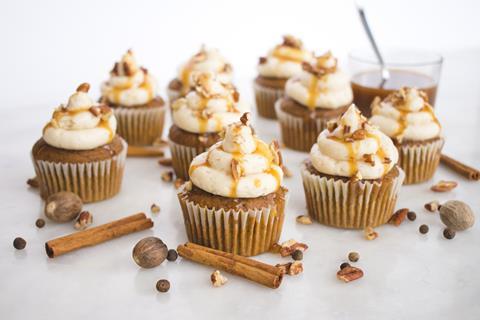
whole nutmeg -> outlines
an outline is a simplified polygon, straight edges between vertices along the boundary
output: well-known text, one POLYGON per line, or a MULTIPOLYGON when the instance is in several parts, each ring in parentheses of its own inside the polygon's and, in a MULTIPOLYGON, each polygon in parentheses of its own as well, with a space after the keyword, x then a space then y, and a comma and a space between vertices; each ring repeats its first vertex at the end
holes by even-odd
POLYGON ((63 191, 50 195, 47 199, 44 210, 46 216, 50 219, 57 222, 66 222, 74 220, 77 217, 81 210, 83 205, 82 201, 80 197, 74 193, 65 191, 63 191))
POLYGON ((475 217, 473 212, 471 208, 465 203, 461 201, 455 200, 450 200, 441 205, 440 210, 440 217, 442 221, 447 227, 456 231, 461 231, 469 228, 473 226, 475 221, 475 217))
POLYGON ((157 291, 164 293, 169 291, 170 287, 170 283, 169 281, 165 279, 162 279, 157 281, 156 286, 157 291))
POLYGON ((152 268, 157 266, 161 264, 166 258, 168 253, 168 249, 166 245, 159 238, 153 237, 148 237, 139 241, 135 246, 133 250, 132 255, 134 260, 140 267, 145 268, 152 268))

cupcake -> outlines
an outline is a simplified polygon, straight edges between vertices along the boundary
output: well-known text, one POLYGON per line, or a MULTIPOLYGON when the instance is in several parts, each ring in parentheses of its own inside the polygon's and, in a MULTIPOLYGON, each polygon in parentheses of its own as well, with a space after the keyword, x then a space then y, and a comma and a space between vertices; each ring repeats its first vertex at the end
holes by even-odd
POLYGON ((301 171, 309 215, 315 220, 326 225, 344 228, 358 228, 373 227, 386 223, 390 218, 394 210, 399 190, 405 176, 402 170, 397 166, 398 152, 392 140, 375 127, 371 126, 355 106, 351 105, 345 113, 336 121, 329 122, 328 127, 320 133, 316 142, 311 149, 309 159, 302 164, 301 171))
POLYGON ((220 81, 224 83, 231 83, 233 76, 232 65, 223 57, 217 49, 209 48, 202 46, 199 52, 192 57, 185 63, 179 69, 177 78, 173 79, 168 85, 167 92, 170 103, 171 102, 178 98, 186 95, 190 90, 194 84, 192 78, 192 74, 199 72, 210 72, 215 73, 220 81))
POLYGON ((61 191, 69 191, 77 194, 85 202, 91 202, 103 200, 112 197, 120 191, 127 150, 127 144, 122 138, 115 134, 117 123, 112 111, 107 105, 95 103, 88 95, 89 85, 85 83, 78 87, 77 92, 71 95, 66 105, 61 105, 54 111, 51 121, 43 128, 43 136, 34 144, 31 154, 37 177, 42 198, 46 198, 52 194, 61 191))
POLYGON ((346 111, 352 101, 352 92, 349 77, 337 68, 337 60, 328 52, 316 58, 314 63, 303 62, 302 66, 303 70, 299 75, 289 79, 285 87, 285 96, 275 102, 275 108, 280 124, 283 142, 289 148, 300 151, 308 151, 315 142, 318 135, 326 126, 328 121, 336 118, 346 111))
POLYGON ((271 50, 266 57, 260 57, 257 69, 259 74, 254 81, 254 87, 257 109, 260 116, 272 119, 277 119, 274 106, 276 101, 283 96, 285 84, 289 78, 301 73, 302 69, 302 62, 310 62, 313 58, 313 53, 305 50, 300 40, 291 36, 284 36, 282 44, 278 45, 271 50))
POLYGON ((188 180, 188 171, 190 164, 194 157, 206 150, 221 139, 220 134, 224 127, 230 124, 238 121, 244 112, 248 111, 248 105, 239 100, 239 94, 231 84, 222 82, 217 74, 209 73, 196 73, 192 78, 193 87, 186 97, 178 99, 172 103, 172 110, 173 124, 170 129, 168 137, 172 158, 173 167, 177 177, 188 180))
POLYGON ((184 189, 178 195, 182 210, 189 241, 216 249, 245 256, 256 255, 267 251, 279 240, 284 219, 285 201, 287 190, 281 186, 283 177, 281 166, 281 157, 277 143, 267 144, 257 138, 248 123, 248 114, 245 114, 239 123, 230 124, 226 129, 224 139, 214 145, 207 151, 195 157, 190 166, 190 181, 186 183, 184 189))
POLYGON ((165 110, 163 98, 156 95, 156 83, 154 78, 148 72, 146 68, 138 67, 132 51, 128 50, 126 54, 122 57, 121 61, 116 63, 110 73, 110 79, 102 84, 102 96, 101 101, 113 109, 115 115, 118 121, 118 134, 124 138, 130 145, 141 146, 152 145, 155 141, 161 137, 163 131, 165 110))
POLYGON ((441 151, 444 144, 441 126, 435 116, 433 108, 428 102, 428 98, 425 92, 412 88, 405 87, 387 96, 382 102, 378 96, 372 104, 372 115, 370 122, 379 127, 381 131, 392 138, 398 149, 399 153, 399 164, 406 174, 405 184, 413 184, 423 182, 431 179, 435 172, 440 160, 441 151))

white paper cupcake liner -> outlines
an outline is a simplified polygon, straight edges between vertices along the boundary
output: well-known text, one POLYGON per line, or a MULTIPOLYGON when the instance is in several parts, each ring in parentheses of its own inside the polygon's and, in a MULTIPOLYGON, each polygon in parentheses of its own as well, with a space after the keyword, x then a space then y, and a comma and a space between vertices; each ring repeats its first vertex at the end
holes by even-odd
POLYGON ((117 121, 117 133, 126 140, 128 144, 137 146, 146 145, 152 145, 156 140, 162 136, 166 106, 161 106, 159 107, 147 107, 137 108, 119 107, 113 108, 117 121))
POLYGON ((390 180, 374 181, 365 180, 356 182, 324 177, 313 174, 308 170, 305 164, 302 164, 301 171, 309 215, 315 220, 326 225, 343 228, 351 228, 360 229, 368 226, 373 227, 387 223, 394 212, 396 202, 399 190, 403 182, 405 175, 401 169, 397 167, 399 172, 398 176, 390 180))
POLYGON ((127 144, 122 140, 123 148, 119 154, 110 159, 105 160, 80 163, 60 163, 41 160, 36 160, 32 158, 37 176, 39 180, 40 193, 42 198, 46 198, 52 194, 62 191, 69 191, 78 195, 85 203, 104 200, 116 195, 120 191, 127 152, 127 144))
POLYGON ((305 120, 304 118, 294 116, 282 111, 280 105, 282 100, 277 100, 275 107, 276 113, 279 120, 281 131, 282 140, 286 147, 299 151, 308 152, 316 141, 320 132, 327 128, 327 123, 332 119, 324 119, 318 118, 305 120))
POLYGON ((254 83, 254 88, 257 110, 259 115, 266 118, 273 119, 277 119, 275 108, 275 102, 279 99, 284 95, 284 89, 280 89, 270 88, 262 86, 255 82, 254 83))
POLYGON ((203 147, 199 145, 198 147, 192 147, 178 144, 169 139, 168 141, 170 149, 172 160, 172 164, 176 177, 185 180, 189 180, 189 168, 193 158, 202 153, 208 150, 208 147, 203 147))
POLYGON ((187 191, 184 191, 178 195, 182 209, 188 240, 201 245, 228 252, 245 256, 253 256, 270 250, 273 244, 277 243, 280 237, 284 219, 284 212, 285 200, 280 201, 275 206, 246 211, 238 210, 210 209, 188 200, 187 191))
POLYGON ((439 139, 425 144, 400 146, 398 149, 399 151, 399 165, 405 172, 406 177, 404 183, 405 184, 412 184, 424 182, 432 178, 439 164, 441 152, 444 144, 444 138, 439 138, 439 139))

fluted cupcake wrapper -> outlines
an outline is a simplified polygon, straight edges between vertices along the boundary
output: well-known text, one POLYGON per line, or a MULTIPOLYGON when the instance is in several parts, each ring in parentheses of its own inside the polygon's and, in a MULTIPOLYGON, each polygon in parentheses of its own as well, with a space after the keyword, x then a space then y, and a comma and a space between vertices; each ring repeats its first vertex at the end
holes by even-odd
POLYGON ((39 183, 41 197, 45 199, 56 192, 65 191, 69 191, 78 195, 84 203, 99 201, 107 199, 115 195, 120 191, 127 152, 127 144, 122 140, 123 148, 119 154, 108 160, 95 161, 80 163, 65 163, 36 160, 32 157, 36 173, 39 183))
POLYGON ((299 151, 308 152, 316 141, 320 132, 327 128, 327 123, 332 119, 322 119, 318 118, 312 119, 305 119, 291 115, 281 110, 280 105, 281 101, 277 100, 275 104, 276 113, 279 120, 281 130, 282 140, 286 147, 299 151))
POLYGON ((285 200, 280 200, 275 206, 260 208, 248 211, 238 210, 210 209, 188 200, 185 193, 180 193, 178 196, 181 204, 188 240, 191 242, 216 249, 244 256, 253 256, 270 250, 273 244, 278 242, 283 227, 285 200))
POLYGON ((160 106, 158 107, 133 108, 123 107, 117 107, 113 109, 115 116, 117 119, 117 133, 126 140, 128 144, 137 146, 148 145, 152 145, 156 140, 162 136, 166 106, 160 106))
POLYGON ((432 178, 439 164, 441 152, 444 144, 444 139, 439 137, 438 139, 421 145, 409 145, 399 146, 399 161, 398 163, 404 171, 406 176, 404 184, 412 184, 424 182, 432 178))
POLYGON ((196 147, 192 147, 178 144, 169 139, 169 144, 172 160, 172 164, 176 177, 185 180, 189 180, 189 170, 190 164, 194 158, 199 154, 204 152, 209 149, 201 146, 196 147))
POLYGON ((368 226, 373 227, 386 223, 393 214, 399 190, 403 182, 405 175, 402 170, 398 167, 399 175, 393 179, 389 180, 375 181, 345 181, 338 179, 323 177, 312 174, 303 163, 301 171, 309 215, 315 220, 322 224, 336 227, 345 228, 361 229, 368 226))
POLYGON ((277 119, 275 108, 275 104, 277 100, 281 98, 284 94, 284 89, 278 89, 265 87, 258 84, 254 81, 254 88, 256 104, 259 115, 266 118, 273 119, 277 119))

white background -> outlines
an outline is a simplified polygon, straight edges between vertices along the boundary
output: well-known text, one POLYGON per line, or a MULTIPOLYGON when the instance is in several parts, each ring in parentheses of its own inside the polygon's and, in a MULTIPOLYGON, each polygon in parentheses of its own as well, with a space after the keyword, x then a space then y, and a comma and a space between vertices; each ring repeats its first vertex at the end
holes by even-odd
MULTIPOLYGON (((0 3, 0 62, 0 265, 0 319, 238 319, 304 319, 480 319, 480 275, 479 271, 480 223, 449 242, 441 237, 442 225, 436 215, 426 213, 422 208, 427 201, 457 199, 467 201, 476 212, 480 212, 479 183, 466 181, 441 166, 434 179, 455 179, 461 185, 451 193, 438 195, 428 191, 431 183, 402 187, 398 207, 408 207, 417 212, 418 218, 397 228, 388 225, 378 228, 380 238, 372 242, 364 241, 360 231, 339 230, 318 225, 302 226, 295 223, 294 216, 306 213, 298 167, 306 154, 285 150, 285 158, 295 177, 284 181, 291 191, 282 239, 295 238, 311 245, 304 258, 305 274, 295 278, 286 278, 280 289, 270 290, 231 275, 227 286, 214 290, 209 283, 211 269, 185 261, 166 263, 152 270, 141 270, 131 260, 131 247, 145 235, 156 235, 172 247, 187 240, 173 187, 159 179, 162 170, 153 159, 128 159, 122 191, 114 199, 86 206, 94 215, 96 225, 139 211, 146 211, 154 201, 163 209, 155 219, 155 229, 70 254, 53 260, 46 257, 43 247, 45 241, 72 231, 71 225, 49 224, 39 231, 34 226, 35 219, 41 215, 43 205, 36 192, 25 187, 25 181, 34 174, 28 154, 55 106, 66 100, 79 83, 87 81, 93 85, 92 94, 97 96, 99 84, 106 78, 114 62, 129 48, 134 48, 140 62, 156 75, 162 89, 174 77, 176 68, 204 43, 218 48, 232 61, 241 94, 251 101, 251 83, 258 57, 279 42, 283 33, 300 35, 308 47, 319 52, 332 48, 342 60, 350 48, 366 45, 352 1, 14 1, 0 3), (366 277, 353 283, 343 284, 335 279, 336 269, 352 249, 361 253, 360 265, 366 277), (153 286, 159 278, 168 278, 173 286, 168 294, 157 294, 153 286), (25 251, 15 251, 10 244, 15 236, 22 236, 29 242, 25 251), (417 230, 422 222, 431 225, 429 234, 421 237, 417 230)), ((379 1, 363 1, 380 45, 424 48, 441 52, 446 57, 436 109, 447 139, 446 152, 480 168, 480 144, 477 137, 480 124, 480 94, 478 76, 480 72, 479 1, 379 1)), ((268 141, 279 136, 276 122, 255 119, 259 135, 268 141)), ((271 263, 280 262, 277 256, 266 254, 258 258, 271 263)))

